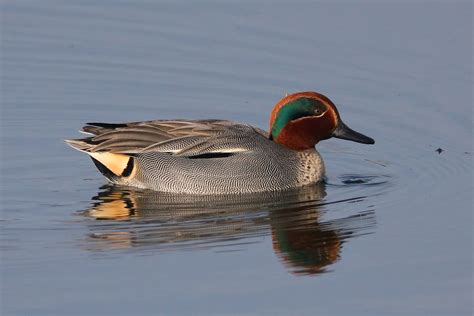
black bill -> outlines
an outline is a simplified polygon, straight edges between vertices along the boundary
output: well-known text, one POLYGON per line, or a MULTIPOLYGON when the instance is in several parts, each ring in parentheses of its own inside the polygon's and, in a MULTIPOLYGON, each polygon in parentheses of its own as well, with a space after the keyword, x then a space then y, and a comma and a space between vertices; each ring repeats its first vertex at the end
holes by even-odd
POLYGON ((332 137, 348 140, 360 143, 367 144, 373 144, 375 143, 374 139, 371 138, 355 131, 350 128, 341 121, 339 121, 338 125, 332 134, 332 137))

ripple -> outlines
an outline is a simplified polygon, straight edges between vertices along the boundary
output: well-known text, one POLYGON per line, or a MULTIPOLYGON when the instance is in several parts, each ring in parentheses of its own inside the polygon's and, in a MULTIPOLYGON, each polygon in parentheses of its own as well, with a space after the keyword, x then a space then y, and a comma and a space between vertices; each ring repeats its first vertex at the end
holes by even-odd
POLYGON ((372 175, 350 174, 344 174, 339 176, 340 183, 327 183, 336 186, 369 186, 385 184, 389 182, 391 176, 377 175, 372 175))

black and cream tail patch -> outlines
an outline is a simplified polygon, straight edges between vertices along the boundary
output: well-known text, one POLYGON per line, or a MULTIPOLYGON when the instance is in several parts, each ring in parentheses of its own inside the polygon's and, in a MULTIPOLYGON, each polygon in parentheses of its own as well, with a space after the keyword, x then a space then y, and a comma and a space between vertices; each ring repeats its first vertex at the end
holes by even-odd
POLYGON ((106 152, 97 152, 91 153, 87 153, 90 155, 98 169, 108 178, 113 181, 121 177, 134 177, 136 170, 134 160, 132 156, 121 154, 106 152))

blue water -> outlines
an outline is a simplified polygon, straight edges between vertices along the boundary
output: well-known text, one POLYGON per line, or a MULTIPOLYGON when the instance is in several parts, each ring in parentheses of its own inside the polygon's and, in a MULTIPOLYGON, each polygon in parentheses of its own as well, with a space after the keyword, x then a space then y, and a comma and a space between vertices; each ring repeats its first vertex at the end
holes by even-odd
POLYGON ((1 4, 1 173, 1 315, 468 315, 472 314, 473 113, 472 2, 345 2, 249 2, 67 1, 9 1, 1 4), (347 125, 377 140, 373 147, 333 139, 317 145, 327 164, 327 183, 277 196, 262 194, 236 198, 198 200, 108 186, 88 158, 64 145, 62 139, 78 137, 77 130, 89 121, 118 122, 170 118, 222 118, 245 122, 266 129, 271 108, 286 93, 310 90, 322 92, 334 101, 347 125))

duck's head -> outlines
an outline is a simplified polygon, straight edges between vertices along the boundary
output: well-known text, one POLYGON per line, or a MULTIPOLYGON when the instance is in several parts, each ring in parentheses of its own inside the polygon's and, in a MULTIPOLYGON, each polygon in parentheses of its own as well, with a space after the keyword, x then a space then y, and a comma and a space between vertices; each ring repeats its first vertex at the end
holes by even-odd
POLYGON ((323 95, 316 92, 300 92, 288 95, 279 101, 275 106, 270 117, 270 139, 291 149, 298 150, 304 150, 312 148, 320 141, 333 137, 348 140, 365 144, 374 144, 374 140, 351 129, 343 123, 338 112, 333 102, 323 95))

